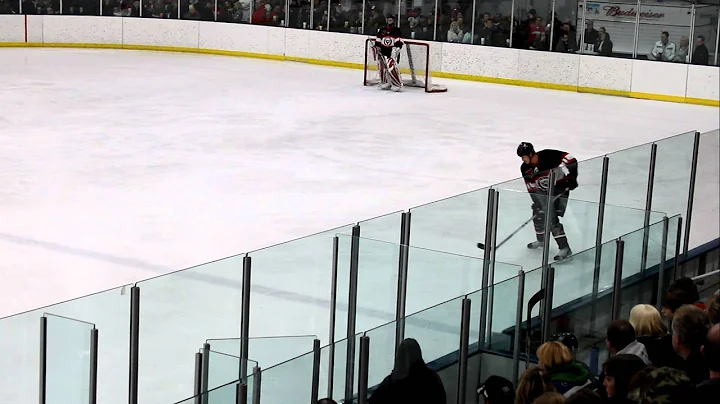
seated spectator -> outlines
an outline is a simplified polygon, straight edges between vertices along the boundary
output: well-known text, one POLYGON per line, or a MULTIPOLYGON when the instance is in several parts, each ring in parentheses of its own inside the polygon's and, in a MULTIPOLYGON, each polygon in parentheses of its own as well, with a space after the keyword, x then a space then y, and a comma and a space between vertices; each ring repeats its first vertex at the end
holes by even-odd
POLYGON ((557 44, 555 50, 556 52, 569 53, 574 53, 577 49, 576 50, 575 40, 570 38, 567 33, 563 32, 561 35, 560 40, 557 44))
POLYGON ((637 386, 632 390, 630 394, 634 401, 640 404, 701 404, 693 398, 695 392, 688 376, 680 370, 667 367, 661 368, 648 368, 638 373, 632 384, 637 386))
POLYGON ((566 346, 559 342, 555 341, 543 343, 538 349, 537 354, 539 361, 539 367, 549 373, 553 384, 556 390, 567 398, 571 396, 575 392, 593 383, 590 373, 585 366, 574 360, 571 352, 566 346))
POLYGON ((708 65, 709 59, 709 52, 705 44, 705 39, 703 35, 699 35, 696 40, 696 44, 695 49, 692 55, 692 59, 691 63, 695 65, 708 65))
POLYGON ((548 392, 543 394, 534 401, 533 404, 565 404, 565 398, 562 394, 555 392, 548 392))
POLYGON ((647 56, 649 60, 668 61, 672 61, 674 58, 676 50, 676 47, 674 43, 669 41, 669 34, 666 30, 661 33, 661 38, 654 46, 651 51, 647 56))
POLYGON ((603 404, 605 403, 601 395, 597 393, 597 392, 590 388, 586 387, 578 391, 570 397, 566 399, 566 404, 603 404))
POLYGON ((609 358, 603 365, 603 372, 604 376, 603 385, 607 393, 606 404, 631 404, 632 402, 628 397, 630 382, 636 373, 644 369, 646 365, 640 358, 635 355, 629 354, 619 354, 609 358))
POLYGON ((599 33, 598 41, 595 45, 594 50, 598 55, 603 56, 613 56, 613 43, 610 39, 610 35, 606 31, 604 27, 601 27, 599 33))
POLYGON ((549 42, 548 37, 546 32, 542 32, 531 44, 530 49, 535 50, 547 51, 549 48, 549 42))
POLYGON ((421 348, 415 339, 404 339, 398 348, 393 371, 380 384, 369 399, 369 404, 386 404, 409 403, 446 404, 446 396, 444 387, 438 375, 427 367, 423 359, 421 348))
POLYGON ((671 283, 668 289, 668 293, 679 291, 684 292, 687 296, 687 297, 691 302, 686 304, 693 304, 704 310, 706 309, 705 303, 700 300, 699 294, 697 286, 692 279, 687 277, 683 277, 678 279, 671 283))
POLYGON ((709 403, 713 401, 720 401, 720 325, 715 324, 709 331, 706 338, 706 342, 701 349, 704 358, 709 369, 709 379, 697 385, 697 397, 700 403, 709 403))
POLYGON ((524 372, 521 377, 516 392, 515 404, 532 404, 538 397, 547 392, 555 392, 556 390, 553 384, 549 373, 543 370, 539 367, 531 367, 524 372))
POLYGON ((465 33, 461 30, 457 21, 454 21, 450 23, 450 27, 447 33, 447 41, 449 42, 460 43, 465 33))
POLYGON ((657 367, 663 367, 665 366, 679 368, 682 366, 682 360, 675 352, 672 345, 672 338, 665 325, 660 314, 655 307, 647 304, 640 304, 633 307, 630 313, 629 321, 635 331, 637 341, 645 346, 650 361, 657 367))
POLYGON ((705 344, 708 331, 711 326, 707 313, 695 306, 689 305, 684 305, 675 312, 672 325, 672 343, 676 353, 684 359, 683 369, 694 385, 698 384, 708 379, 709 375, 708 366, 701 352, 701 347, 705 344))
POLYGON ((710 299, 707 305, 707 312, 710 320, 712 324, 716 324, 720 323, 720 290, 719 288, 710 299))
POLYGON ((624 354, 630 354, 635 355, 641 359, 645 364, 649 365, 652 363, 649 358, 646 349, 644 345, 636 340, 636 335, 635 330, 630 322, 626 320, 616 320, 610 324, 607 330, 606 339, 606 345, 611 355, 624 354))
POLYGON ((684 291, 680 290, 673 290, 667 292, 663 299, 663 305, 662 312, 665 317, 671 325, 675 311, 680 307, 684 305, 692 305, 695 301, 693 296, 684 291))
POLYGON ((594 22, 591 20, 586 21, 586 22, 586 27, 584 37, 584 44, 582 44, 583 48, 584 46, 589 45, 594 47, 597 42, 598 44, 599 38, 599 32, 594 29, 594 22))
POLYGON ((483 385, 479 387, 477 391, 478 395, 483 397, 483 402, 486 404, 514 404, 515 400, 515 389, 512 383, 508 380, 499 376, 489 376, 483 385))

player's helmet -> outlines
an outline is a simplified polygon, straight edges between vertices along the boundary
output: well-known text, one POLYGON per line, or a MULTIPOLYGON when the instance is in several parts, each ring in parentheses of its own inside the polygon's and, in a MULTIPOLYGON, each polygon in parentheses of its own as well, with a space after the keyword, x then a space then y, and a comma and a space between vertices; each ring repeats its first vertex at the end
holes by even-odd
POLYGON ((518 146, 517 150, 517 154, 519 157, 526 156, 530 156, 535 153, 534 147, 531 143, 527 142, 523 142, 518 146))
POLYGON ((576 352, 579 346, 579 343, 576 336, 571 333, 560 333, 558 334, 554 334, 551 338, 552 341, 556 341, 561 343, 570 349, 571 352, 576 352))

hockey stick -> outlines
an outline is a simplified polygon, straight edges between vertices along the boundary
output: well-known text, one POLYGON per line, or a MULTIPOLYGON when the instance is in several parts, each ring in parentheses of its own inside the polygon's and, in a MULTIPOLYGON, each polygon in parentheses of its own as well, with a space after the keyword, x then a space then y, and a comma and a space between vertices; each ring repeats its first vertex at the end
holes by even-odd
MULTIPOLYGON (((496 249, 500 247, 519 232, 525 227, 539 215, 538 213, 533 215, 533 216, 512 232, 495 247, 496 249)), ((563 195, 563 193, 552 198, 551 203, 547 205, 554 204, 555 201, 563 195)), ((477 243, 477 247, 484 250, 486 247, 484 243, 477 243)))

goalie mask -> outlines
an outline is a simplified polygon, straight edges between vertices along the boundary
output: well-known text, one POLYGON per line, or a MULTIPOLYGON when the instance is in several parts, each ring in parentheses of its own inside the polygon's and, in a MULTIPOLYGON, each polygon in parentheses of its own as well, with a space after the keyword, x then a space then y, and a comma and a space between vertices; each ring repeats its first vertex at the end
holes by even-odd
POLYGON ((386 18, 387 25, 390 26, 395 26, 396 24, 396 19, 394 15, 388 15, 386 18))

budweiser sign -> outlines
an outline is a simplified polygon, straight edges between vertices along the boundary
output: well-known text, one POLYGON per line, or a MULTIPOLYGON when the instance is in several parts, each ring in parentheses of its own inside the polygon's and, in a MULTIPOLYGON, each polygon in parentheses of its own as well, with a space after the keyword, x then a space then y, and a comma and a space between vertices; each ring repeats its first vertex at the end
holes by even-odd
MULTIPOLYGON (((604 5, 603 10, 606 16, 611 17, 629 17, 636 18, 637 12, 634 7, 632 7, 625 9, 618 5, 604 5)), ((647 11, 640 11, 640 19, 661 19, 665 17, 665 13, 661 12, 654 12, 649 10, 647 11)))
MULTIPOLYGON (((605 21, 611 21, 634 22, 639 15, 641 22, 648 24, 665 24, 683 26, 689 26, 690 20, 690 7, 676 7, 653 5, 641 5, 638 12, 637 4, 623 3, 599 2, 586 2, 586 18, 590 20, 605 21)), ((578 16, 582 15, 583 9, 583 2, 578 3, 578 16)))

